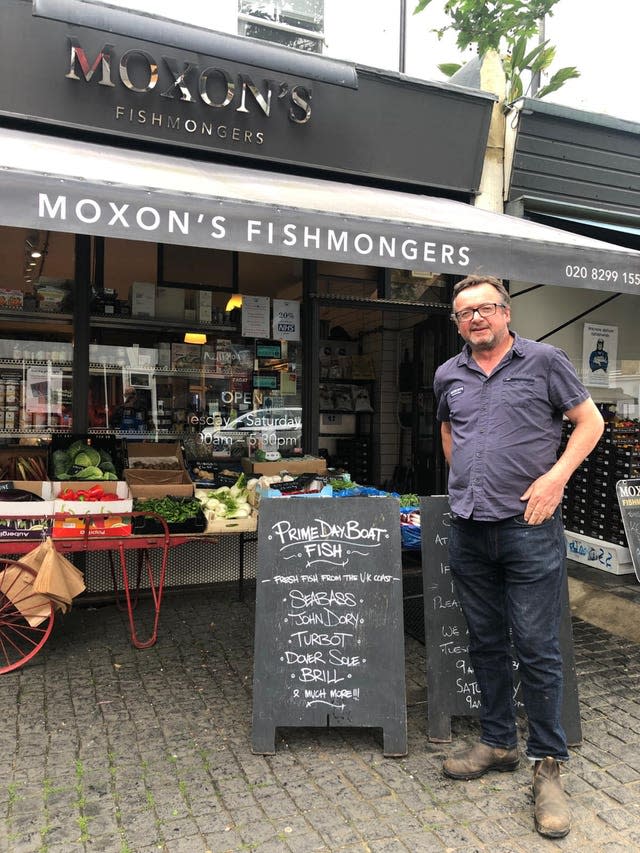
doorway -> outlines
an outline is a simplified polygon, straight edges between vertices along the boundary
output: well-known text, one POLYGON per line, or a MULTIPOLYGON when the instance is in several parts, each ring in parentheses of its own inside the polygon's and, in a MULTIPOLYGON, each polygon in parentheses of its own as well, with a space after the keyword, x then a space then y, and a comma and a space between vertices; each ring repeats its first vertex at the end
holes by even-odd
POLYGON ((448 315, 444 306, 409 305, 371 300, 355 302, 319 299, 319 333, 318 451, 327 458, 329 467, 345 470, 355 482, 405 494, 429 495, 443 493, 446 488, 446 472, 435 415, 433 392, 433 375, 437 366, 448 357, 450 342, 448 315))

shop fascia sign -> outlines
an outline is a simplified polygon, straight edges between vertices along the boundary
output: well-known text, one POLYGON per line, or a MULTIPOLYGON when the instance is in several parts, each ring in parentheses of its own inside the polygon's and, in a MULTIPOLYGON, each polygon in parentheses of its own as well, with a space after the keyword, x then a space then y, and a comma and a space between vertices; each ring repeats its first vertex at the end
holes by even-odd
MULTIPOLYGON (((253 110, 267 118, 271 118, 274 99, 286 103, 288 119, 295 124, 302 125, 308 123, 311 117, 311 89, 308 83, 291 85, 287 81, 262 80, 262 90, 250 75, 243 73, 233 74, 223 67, 211 65, 202 69, 193 62, 162 55, 160 62, 147 51, 136 47, 125 51, 117 58, 114 45, 106 43, 94 55, 86 50, 77 38, 68 35, 69 66, 65 78, 81 83, 113 88, 119 85, 129 92, 139 95, 149 95, 159 90, 159 96, 164 99, 203 106, 208 109, 219 110, 229 109, 239 113, 249 114, 253 110)), ((132 111, 129 120, 153 122, 155 113, 139 108, 116 106, 116 118, 127 118, 126 113, 132 111)))

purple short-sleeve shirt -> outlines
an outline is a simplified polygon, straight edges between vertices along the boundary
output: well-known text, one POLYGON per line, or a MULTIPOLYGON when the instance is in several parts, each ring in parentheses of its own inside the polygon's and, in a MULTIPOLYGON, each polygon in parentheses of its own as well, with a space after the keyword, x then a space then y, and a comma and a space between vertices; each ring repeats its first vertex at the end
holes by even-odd
POLYGON ((468 346, 437 369, 434 379, 438 421, 450 422, 452 437, 452 459, 449 477, 449 497, 452 511, 459 516, 483 521, 496 521, 521 514, 526 506, 519 498, 535 479, 548 471, 556 461, 562 427, 562 414, 590 397, 565 352, 555 347, 523 338, 512 332, 513 346, 488 377, 477 365, 468 346))

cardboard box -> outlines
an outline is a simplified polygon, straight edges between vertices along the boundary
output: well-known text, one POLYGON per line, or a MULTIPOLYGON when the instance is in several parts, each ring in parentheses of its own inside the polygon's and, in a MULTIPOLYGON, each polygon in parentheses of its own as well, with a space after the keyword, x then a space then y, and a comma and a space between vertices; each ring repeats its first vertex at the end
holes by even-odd
POLYGON ((186 470, 181 447, 178 442, 127 442, 127 451, 129 466, 123 473, 133 498, 138 498, 174 496, 189 497, 195 493, 193 483, 186 470), (148 467, 137 467, 136 462, 141 464, 148 467))
POLYGON ((298 458, 285 458, 272 462, 258 462, 244 456, 241 461, 244 473, 259 476, 263 474, 268 475, 278 474, 284 470, 293 475, 307 473, 326 474, 327 468, 325 459, 320 457, 307 456, 298 458))
POLYGON ((196 344, 171 343, 171 365, 172 369, 200 367, 201 361, 201 346, 196 344))
POLYGON ((130 293, 131 315, 140 317, 155 318, 156 306, 156 287, 155 283, 145 282, 133 282, 130 289, 130 293))
POLYGON ((231 519, 216 519, 207 523, 205 533, 210 534, 220 533, 237 534, 257 531, 258 514, 252 511, 251 515, 245 518, 231 519))
POLYGON ((194 485, 187 472, 150 470, 125 469, 125 476, 132 498, 162 498, 167 496, 180 497, 192 497, 194 493, 194 485))
POLYGON ((628 548, 580 533, 565 531, 565 536, 567 547, 567 558, 574 561, 617 575, 630 574, 634 572, 631 556, 628 548))
POLYGON ((20 479, 20 468, 16 462, 21 459, 31 460, 37 460, 42 467, 41 475, 35 474, 34 479, 27 482, 40 483, 40 476, 47 478, 49 448, 41 446, 16 445, 10 447, 0 448, 0 471, 4 472, 3 476, 13 480, 15 484, 14 488, 21 488, 24 481, 20 479))
POLYGON ((96 484, 90 481, 54 482, 54 512, 71 514, 63 518, 54 518, 52 533, 53 538, 81 537, 85 535, 85 517, 108 513, 108 518, 101 517, 89 522, 87 534, 90 538, 99 537, 119 537, 132 534, 131 515, 133 501, 127 483, 123 481, 99 481, 104 491, 117 495, 117 500, 103 501, 72 501, 63 500, 58 497, 66 488, 76 491, 96 484))
POLYGON ((156 318, 175 320, 183 320, 185 317, 185 293, 183 289, 171 287, 158 286, 156 289, 156 297, 155 314, 156 318))
POLYGON ((212 323, 212 295, 211 291, 197 291, 196 298, 196 303, 197 319, 199 323, 208 324, 212 323))
POLYGON ((6 490, 15 488, 26 490, 44 499, 36 502, 12 501, 0 501, 0 541, 9 540, 39 539, 48 533, 50 526, 50 517, 54 514, 53 485, 50 481, 5 481, 0 484, 0 490, 6 490), (37 516, 32 519, 26 519, 25 516, 37 516))
POLYGON ((156 470, 162 472, 176 472, 180 473, 185 470, 184 460, 181 447, 179 442, 142 442, 128 441, 126 445, 126 451, 129 461, 128 470, 135 469, 139 471, 156 470))

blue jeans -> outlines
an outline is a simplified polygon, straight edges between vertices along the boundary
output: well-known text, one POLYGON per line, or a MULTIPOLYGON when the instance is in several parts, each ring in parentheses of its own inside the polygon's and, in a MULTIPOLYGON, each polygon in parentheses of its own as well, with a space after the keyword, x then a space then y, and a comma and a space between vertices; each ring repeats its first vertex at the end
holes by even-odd
POLYGON ((510 653, 509 627, 518 659, 522 693, 528 719, 529 733, 526 752, 530 760, 552 756, 561 762, 568 759, 566 739, 561 723, 563 677, 559 633, 563 589, 566 575, 566 551, 560 508, 542 525, 527 525, 522 515, 497 522, 486 522, 462 519, 454 515, 449 533, 449 559, 456 592, 468 625, 470 657, 481 692, 481 741, 492 747, 513 748, 518 743, 513 696, 512 659, 510 653))

